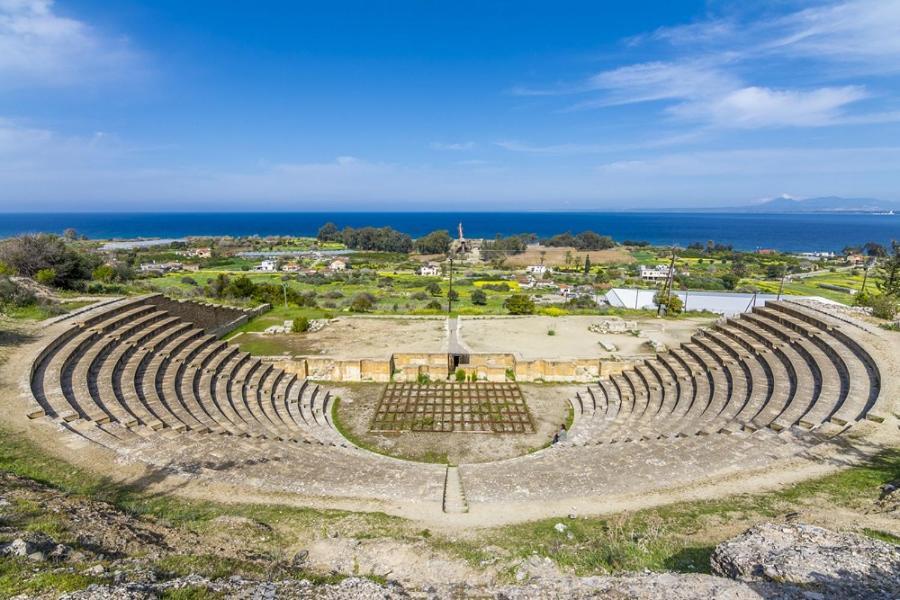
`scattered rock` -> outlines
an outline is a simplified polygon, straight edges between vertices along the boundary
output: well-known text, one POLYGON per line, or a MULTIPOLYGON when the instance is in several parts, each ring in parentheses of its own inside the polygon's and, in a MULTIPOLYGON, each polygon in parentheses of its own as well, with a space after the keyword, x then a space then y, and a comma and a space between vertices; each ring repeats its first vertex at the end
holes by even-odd
POLYGON ((559 533, 564 533, 568 528, 566 525, 560 522, 554 525, 554 530, 558 532, 559 533))
POLYGON ((821 594, 826 598, 868 599, 900 597, 900 547, 853 534, 833 532, 823 528, 797 523, 783 524, 763 524, 752 528, 737 538, 719 545, 711 557, 711 563, 714 573, 747 582, 768 581, 802 586, 805 591, 821 594))

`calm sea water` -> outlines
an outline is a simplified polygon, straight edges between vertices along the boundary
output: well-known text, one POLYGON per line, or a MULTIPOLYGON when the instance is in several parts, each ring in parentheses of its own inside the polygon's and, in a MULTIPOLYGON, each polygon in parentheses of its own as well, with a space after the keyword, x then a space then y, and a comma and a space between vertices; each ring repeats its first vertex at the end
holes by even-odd
POLYGON ((732 245, 737 249, 774 248, 786 251, 838 251, 848 245, 857 245, 872 241, 887 245, 893 239, 900 239, 900 216, 871 215, 803 214, 544 212, 501 213, 479 212, 472 213, 348 212, 320 213, 12 213, 0 214, 0 238, 27 232, 61 232, 69 226, 92 238, 180 237, 194 235, 314 235, 322 224, 331 220, 340 227, 389 226, 417 237, 436 229, 447 229, 455 236, 456 224, 462 221, 466 237, 480 238, 521 233, 533 233, 543 237, 567 231, 575 232, 590 229, 618 240, 644 240, 661 245, 713 241, 732 245))

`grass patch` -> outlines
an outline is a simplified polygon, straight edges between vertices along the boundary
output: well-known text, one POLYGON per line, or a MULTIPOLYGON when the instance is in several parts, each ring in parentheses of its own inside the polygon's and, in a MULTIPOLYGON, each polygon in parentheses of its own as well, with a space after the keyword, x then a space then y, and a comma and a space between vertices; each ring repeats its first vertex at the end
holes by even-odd
MULTIPOLYGON (((802 507, 814 498, 849 508, 865 508, 878 499, 881 485, 900 478, 900 449, 891 449, 880 454, 866 465, 849 468, 822 478, 796 484, 784 490, 760 494, 744 494, 717 500, 678 503, 604 518, 555 518, 495 528, 474 540, 442 541, 440 546, 476 566, 490 557, 484 557, 483 546, 497 546, 513 557, 524 559, 533 554, 546 557, 580 575, 649 569, 653 571, 670 570, 704 573, 709 571, 709 557, 715 545, 736 532, 721 533, 722 537, 710 537, 711 525, 750 523, 774 518, 802 507), (555 528, 559 522, 567 528, 561 533, 555 528)), ((893 543, 900 543, 900 538, 888 532, 864 530, 865 535, 893 543)))
POLYGON ((94 583, 100 583, 102 579, 82 574, 78 572, 84 565, 71 565, 71 570, 61 570, 48 563, 35 563, 24 559, 0 558, 0 597, 7 598, 22 594, 29 595, 70 592, 82 589, 94 583))
POLYGON ((864 528, 862 531, 864 535, 874 539, 893 544, 900 545, 900 537, 889 532, 868 528, 864 528))

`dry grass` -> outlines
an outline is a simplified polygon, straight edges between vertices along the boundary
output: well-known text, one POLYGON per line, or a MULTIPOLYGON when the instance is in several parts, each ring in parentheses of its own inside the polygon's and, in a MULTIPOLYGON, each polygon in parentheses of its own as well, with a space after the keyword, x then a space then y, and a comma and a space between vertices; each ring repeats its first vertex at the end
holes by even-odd
POLYGON ((579 263, 583 263, 585 254, 590 256, 591 263, 595 265, 602 264, 631 263, 636 261, 627 250, 620 247, 597 251, 583 252, 571 247, 545 247, 538 245, 529 245, 525 253, 508 257, 505 264, 509 266, 518 267, 530 265, 536 265, 541 263, 541 254, 544 253, 544 264, 553 267, 566 265, 566 254, 571 253, 572 259, 579 263))

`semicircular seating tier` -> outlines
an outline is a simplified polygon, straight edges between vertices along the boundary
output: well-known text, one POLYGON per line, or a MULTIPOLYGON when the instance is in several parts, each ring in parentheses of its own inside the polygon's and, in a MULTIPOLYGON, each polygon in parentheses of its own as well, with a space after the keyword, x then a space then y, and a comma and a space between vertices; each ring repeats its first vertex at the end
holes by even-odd
POLYGON ((265 491, 350 501, 377 501, 389 508, 414 504, 423 511, 447 509, 449 488, 468 506, 558 500, 654 490, 763 467, 810 450, 864 419, 881 420, 881 370, 872 349, 854 335, 853 327, 793 302, 774 302, 694 335, 692 341, 597 382, 571 401, 577 414, 567 442, 526 456, 487 463, 460 465, 458 469, 385 457, 353 446, 336 430, 332 417, 333 396, 319 385, 252 356, 219 337, 250 316, 236 309, 174 301, 155 295, 107 303, 53 324, 28 373, 27 416, 56 424, 75 452, 89 444, 116 452, 117 460, 138 462, 172 472, 265 491))

